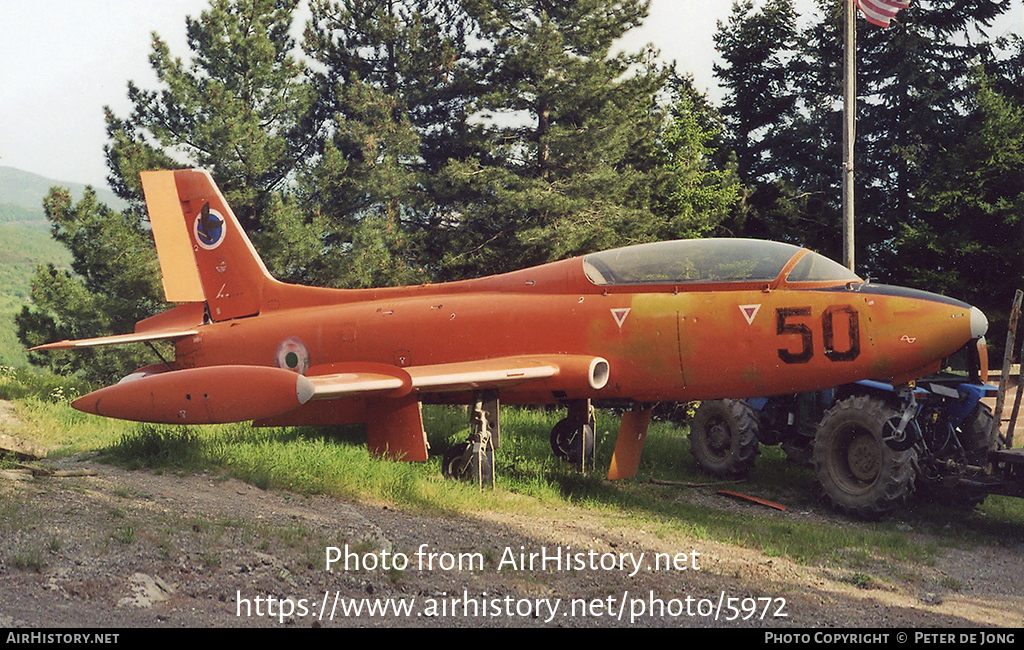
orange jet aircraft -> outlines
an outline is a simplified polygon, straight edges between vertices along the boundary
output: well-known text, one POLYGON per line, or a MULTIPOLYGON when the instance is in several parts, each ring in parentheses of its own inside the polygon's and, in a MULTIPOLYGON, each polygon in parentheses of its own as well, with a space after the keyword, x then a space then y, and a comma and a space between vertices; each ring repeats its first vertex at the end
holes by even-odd
POLYGON ((137 324, 135 333, 48 344, 34 349, 59 349, 162 340, 174 342, 174 359, 140 369, 119 383, 81 397, 72 404, 79 410, 110 417, 160 423, 204 424, 251 420, 265 426, 366 424, 370 452, 407 461, 428 459, 420 403, 473 404, 470 440, 445 453, 444 473, 485 483, 493 480, 493 449, 499 446, 498 401, 516 404, 564 404, 569 415, 551 431, 554 452, 585 468, 593 459, 593 403, 626 406, 608 478, 629 478, 637 468, 653 402, 795 394, 870 378, 906 381, 936 370, 940 360, 987 330, 986 316, 968 304, 925 292, 867 283, 842 266, 807 249, 776 242, 740 239, 702 239, 643 244, 591 254, 501 275, 444 284, 353 290, 318 288, 280 283, 268 272, 207 171, 147 171, 141 175, 168 302, 184 303, 137 324))

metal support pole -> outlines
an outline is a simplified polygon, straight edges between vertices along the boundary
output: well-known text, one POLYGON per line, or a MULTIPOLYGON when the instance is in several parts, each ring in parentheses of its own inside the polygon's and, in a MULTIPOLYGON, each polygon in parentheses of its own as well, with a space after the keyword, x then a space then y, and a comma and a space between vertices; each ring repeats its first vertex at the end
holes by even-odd
POLYGON ((842 193, 844 242, 844 263, 851 271, 855 270, 854 205, 854 153, 856 97, 856 11, 854 0, 846 0, 844 12, 845 16, 844 75, 843 165, 843 189, 842 193))

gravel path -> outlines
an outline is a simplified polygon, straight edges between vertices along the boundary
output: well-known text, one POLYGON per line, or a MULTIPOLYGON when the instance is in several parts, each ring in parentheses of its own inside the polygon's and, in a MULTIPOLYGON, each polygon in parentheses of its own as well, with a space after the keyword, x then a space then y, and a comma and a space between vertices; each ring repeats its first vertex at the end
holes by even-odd
MULTIPOLYGON (((0 627, 181 627, 494 626, 790 626, 824 628, 874 627, 1021 626, 1024 619, 1024 541, 1011 548, 977 548, 945 552, 933 566, 896 566, 887 561, 858 573, 830 566, 808 567, 738 547, 638 529, 618 517, 565 508, 539 516, 493 512, 464 516, 424 515, 383 505, 265 491, 235 480, 126 470, 75 457, 45 463, 52 469, 95 469, 96 476, 0 481, 0 627), (342 613, 345 608, 364 607, 359 615, 342 613), (337 560, 327 569, 330 552, 337 560)), ((762 516, 764 509, 697 491, 694 496, 720 508, 743 509, 762 516)), ((779 517, 822 516, 791 511, 779 517)))

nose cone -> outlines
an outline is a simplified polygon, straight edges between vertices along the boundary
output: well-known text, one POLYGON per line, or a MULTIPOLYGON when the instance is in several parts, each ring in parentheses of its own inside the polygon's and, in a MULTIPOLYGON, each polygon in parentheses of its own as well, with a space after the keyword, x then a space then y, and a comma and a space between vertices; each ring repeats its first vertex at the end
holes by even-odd
POLYGON ((868 285, 861 292, 874 307, 871 313, 873 333, 872 339, 877 355, 876 376, 905 380, 923 376, 935 371, 941 360, 959 349, 970 340, 984 335, 988 328, 988 320, 981 310, 961 301, 919 290, 882 285, 868 285))
POLYGON ((971 307, 970 314, 970 319, 972 338, 978 338, 984 336, 987 332, 989 324, 986 316, 982 311, 975 307, 971 307))

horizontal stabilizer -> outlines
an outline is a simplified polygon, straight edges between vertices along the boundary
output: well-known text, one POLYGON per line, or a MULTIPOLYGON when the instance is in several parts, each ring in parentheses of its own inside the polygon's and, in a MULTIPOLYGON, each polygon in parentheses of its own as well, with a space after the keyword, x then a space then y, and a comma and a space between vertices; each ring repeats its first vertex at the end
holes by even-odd
POLYGON ((179 330, 151 331, 74 340, 66 340, 33 347, 31 351, 71 349, 133 343, 150 341, 178 339, 199 334, 197 329, 181 329, 179 330))

